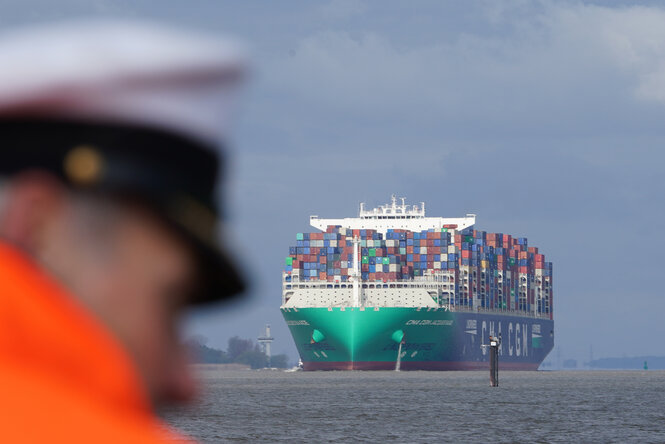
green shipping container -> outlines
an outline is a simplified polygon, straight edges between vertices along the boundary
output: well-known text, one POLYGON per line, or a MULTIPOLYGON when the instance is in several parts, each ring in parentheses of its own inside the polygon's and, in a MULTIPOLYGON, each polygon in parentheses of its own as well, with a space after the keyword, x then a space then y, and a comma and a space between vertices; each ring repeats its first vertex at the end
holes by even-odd
POLYGON ((296 238, 298 240, 304 240, 304 234, 302 233, 297 233, 296 238))
POLYGON ((293 263, 293 258, 291 257, 287 257, 286 256, 285 263, 287 266, 291 266, 293 263))
POLYGON ((406 253, 406 248, 402 247, 400 247, 399 250, 399 254, 401 255, 405 255, 406 253))
POLYGON ((367 256, 362 256, 361 263, 364 264, 369 264, 369 257, 367 256))
POLYGON ((376 249, 372 248, 370 248, 369 251, 369 256, 371 257, 375 257, 376 255, 376 249))
POLYGON ((390 263, 390 259, 388 257, 384 257, 382 260, 382 263, 385 265, 389 265, 390 263))

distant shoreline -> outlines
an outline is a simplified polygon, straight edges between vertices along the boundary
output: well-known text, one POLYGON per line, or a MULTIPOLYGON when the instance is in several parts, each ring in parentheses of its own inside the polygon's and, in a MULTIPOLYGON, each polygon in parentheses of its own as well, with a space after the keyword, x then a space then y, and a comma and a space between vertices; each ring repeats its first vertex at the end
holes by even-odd
POLYGON ((206 371, 206 370, 229 371, 233 371, 252 370, 250 365, 235 363, 194 363, 189 365, 198 370, 206 371))

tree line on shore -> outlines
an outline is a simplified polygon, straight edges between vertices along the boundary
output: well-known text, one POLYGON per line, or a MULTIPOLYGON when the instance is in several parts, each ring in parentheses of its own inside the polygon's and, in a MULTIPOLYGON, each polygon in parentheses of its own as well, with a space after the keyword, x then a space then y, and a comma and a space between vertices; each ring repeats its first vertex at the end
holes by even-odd
POLYGON ((229 339, 227 349, 223 350, 214 348, 207 345, 208 339, 202 336, 196 336, 187 341, 192 352, 194 362, 199 363, 214 364, 235 363, 249 365, 252 369, 256 369, 269 367, 280 368, 289 368, 288 356, 284 354, 273 355, 269 363, 266 355, 259 344, 255 344, 251 339, 245 339, 235 336, 229 339))

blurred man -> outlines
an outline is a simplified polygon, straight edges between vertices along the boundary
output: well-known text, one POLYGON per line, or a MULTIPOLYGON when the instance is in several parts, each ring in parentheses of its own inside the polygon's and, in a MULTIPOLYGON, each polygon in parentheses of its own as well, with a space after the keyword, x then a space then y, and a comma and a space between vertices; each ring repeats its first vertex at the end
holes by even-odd
POLYGON ((187 306, 225 299, 241 292, 243 285, 232 263, 219 247, 215 188, 219 165, 217 153, 230 94, 243 73, 243 62, 236 49, 227 43, 179 33, 153 26, 98 24, 60 26, 11 34, 0 38, 0 198, 0 440, 4 442, 65 442, 114 443, 155 442, 177 439, 152 413, 155 406, 191 398, 193 387, 178 334, 179 318, 187 306))

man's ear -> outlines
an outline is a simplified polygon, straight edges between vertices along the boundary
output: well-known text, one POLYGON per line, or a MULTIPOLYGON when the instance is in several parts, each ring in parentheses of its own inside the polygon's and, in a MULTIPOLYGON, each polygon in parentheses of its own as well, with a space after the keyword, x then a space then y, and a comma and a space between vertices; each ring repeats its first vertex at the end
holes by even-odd
POLYGON ((6 240, 33 253, 40 251, 43 245, 47 233, 54 220, 54 216, 61 211, 65 201, 66 190, 64 185, 54 176, 48 173, 39 171, 30 171, 20 173, 9 180, 6 185, 4 204, 0 216, 0 235, 6 240))

